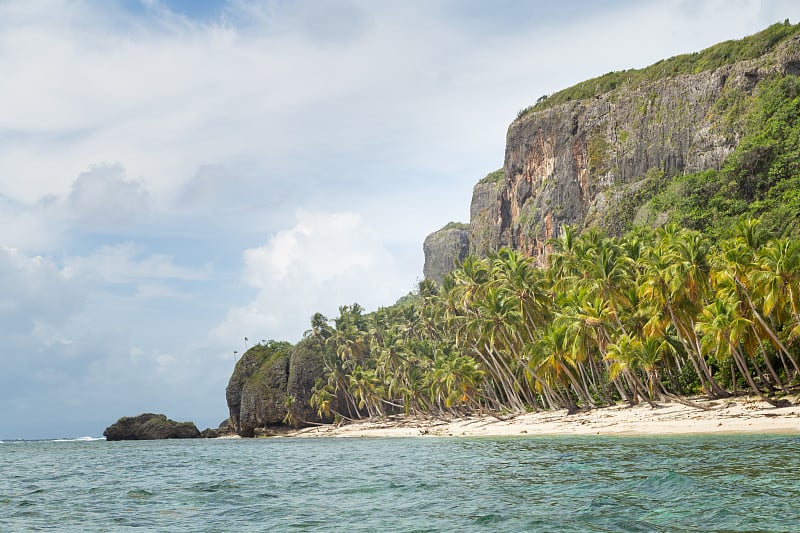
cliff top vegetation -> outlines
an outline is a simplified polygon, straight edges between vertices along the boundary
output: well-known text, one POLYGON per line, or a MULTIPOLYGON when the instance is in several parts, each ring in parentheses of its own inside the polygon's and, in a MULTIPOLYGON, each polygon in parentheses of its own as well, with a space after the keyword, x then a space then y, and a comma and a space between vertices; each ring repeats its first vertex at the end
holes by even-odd
POLYGON ((550 95, 540 97, 535 104, 520 111, 517 118, 521 118, 531 112, 539 111, 571 101, 582 100, 610 92, 624 86, 633 87, 646 83, 677 76, 694 74, 742 61, 755 59, 771 52, 780 44, 800 33, 800 24, 791 25, 787 18, 783 23, 776 23, 762 31, 738 40, 731 40, 720 43, 698 52, 680 55, 657 62, 645 68, 610 72, 598 77, 590 79, 550 95))
POLYGON ((460 222, 451 221, 446 224, 440 231, 450 230, 454 229, 463 230, 469 230, 469 224, 460 222))
POLYGON ((481 184, 492 183, 497 183, 503 180, 504 176, 504 168, 499 169, 494 171, 488 174, 477 183, 481 184))

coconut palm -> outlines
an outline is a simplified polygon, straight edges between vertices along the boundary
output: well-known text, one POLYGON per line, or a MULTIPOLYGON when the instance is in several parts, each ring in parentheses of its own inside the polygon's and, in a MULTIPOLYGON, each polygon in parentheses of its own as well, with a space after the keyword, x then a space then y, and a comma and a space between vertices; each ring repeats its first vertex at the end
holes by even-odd
MULTIPOLYGON (((735 300, 735 294, 731 292, 719 298, 704 308, 701 318, 700 329, 704 334, 703 339, 718 359, 722 360, 725 355, 730 356, 735 363, 740 373, 753 391, 765 401, 777 406, 779 404, 767 396, 755 382, 748 367, 748 360, 742 347, 742 340, 753 323, 739 313, 741 306, 739 301, 735 300)), ((751 364, 757 369, 754 358, 750 357, 751 364)))

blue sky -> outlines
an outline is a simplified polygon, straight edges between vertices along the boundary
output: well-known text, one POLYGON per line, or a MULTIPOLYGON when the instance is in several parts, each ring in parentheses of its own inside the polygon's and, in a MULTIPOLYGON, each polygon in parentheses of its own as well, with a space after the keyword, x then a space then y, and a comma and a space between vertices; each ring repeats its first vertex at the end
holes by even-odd
POLYGON ((397 2, 366 0, 275 1, 265 0, 194 1, 188 0, 1 0, 0 5, 0 97, 5 102, 0 117, 0 439, 97 435, 118 417, 153 410, 203 427, 216 425, 228 415, 223 392, 233 366, 233 350, 244 351, 244 338, 298 340, 316 310, 333 317, 339 305, 357 301, 370 310, 391 303, 412 289, 421 276, 423 239, 450 220, 467 221, 472 184, 503 164, 505 130, 518 111, 545 94, 611 70, 645 66, 657 60, 749 34, 783 19, 800 20, 800 7, 794 1, 694 0, 583 2, 440 0, 397 2))

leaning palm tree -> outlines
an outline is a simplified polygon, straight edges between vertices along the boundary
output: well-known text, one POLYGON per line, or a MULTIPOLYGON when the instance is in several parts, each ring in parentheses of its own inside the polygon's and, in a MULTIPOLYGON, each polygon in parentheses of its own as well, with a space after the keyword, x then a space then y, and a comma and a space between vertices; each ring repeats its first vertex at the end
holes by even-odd
POLYGON ((647 262, 640 280, 638 294, 651 313, 649 321, 644 325, 643 333, 648 336, 666 337, 670 328, 674 329, 676 336, 704 391, 709 397, 725 397, 730 395, 716 381, 705 359, 698 339, 695 320, 708 294, 708 278, 711 272, 707 262, 708 244, 695 233, 679 230, 674 226, 668 226, 659 231, 659 243, 647 251, 647 262))
POLYGON ((611 363, 611 376, 622 376, 628 383, 634 394, 634 404, 639 396, 645 399, 652 407, 656 406, 651 393, 644 385, 637 372, 643 367, 642 348, 641 340, 624 333, 616 338, 613 343, 609 344, 606 357, 611 363))
MULTIPOLYGON (((748 359, 742 349, 743 340, 752 324, 752 322, 740 314, 740 302, 736 300, 735 292, 731 291, 726 293, 721 292, 716 300, 705 307, 701 316, 700 330, 703 334, 703 340, 719 360, 723 360, 723 356, 730 356, 752 391, 758 395, 765 401, 778 407, 778 402, 768 397, 756 383, 748 367, 748 359)), ((750 358, 753 366, 757 369, 754 359, 750 358)))
MULTIPOLYGON (((784 337, 783 341, 790 340, 800 334, 800 242, 790 239, 778 239, 769 242, 757 251, 755 268, 751 270, 748 279, 759 302, 764 316, 771 318, 770 322, 785 325, 785 330, 790 332, 790 338, 784 337)), ((778 349, 787 377, 793 373, 796 378, 800 373, 800 367, 790 350, 778 349), (788 368, 787 360, 791 363, 792 369, 788 368)))
MULTIPOLYGON (((719 260, 720 265, 714 280, 718 287, 726 287, 740 303, 741 313, 751 321, 751 332, 758 343, 759 348, 753 351, 764 351, 767 344, 771 345, 781 356, 791 361, 794 367, 794 372, 798 372, 797 363, 793 355, 781 338, 779 329, 780 319, 776 322, 765 310, 765 300, 767 310, 774 311, 775 301, 779 298, 770 291, 776 287, 768 283, 764 272, 757 272, 763 269, 759 261, 759 250, 752 249, 750 241, 761 242, 753 236, 753 224, 743 224, 739 226, 741 234, 722 242, 719 260)), ((774 380, 778 377, 773 368, 767 367, 774 380)), ((770 365, 769 361, 765 360, 766 365, 770 365)))

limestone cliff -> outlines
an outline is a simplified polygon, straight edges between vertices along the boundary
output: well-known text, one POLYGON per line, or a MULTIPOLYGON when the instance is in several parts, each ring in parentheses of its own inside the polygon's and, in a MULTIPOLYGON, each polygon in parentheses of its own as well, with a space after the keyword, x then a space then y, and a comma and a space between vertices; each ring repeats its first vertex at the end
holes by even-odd
POLYGON ((497 250, 500 244, 501 224, 503 219, 501 210, 504 191, 504 168, 491 173, 481 180, 474 186, 470 209, 470 218, 468 244, 470 254, 484 256, 497 250))
MULTIPOLYGON (((542 99, 534 106, 520 113, 508 128, 503 173, 492 173, 474 186, 468 246, 470 252, 481 256, 507 245, 543 260, 548 252, 547 240, 557 236, 560 226, 599 227, 611 234, 618 234, 637 224, 655 225, 666 221, 668 212, 654 212, 646 202, 676 176, 712 169, 719 169, 736 147, 746 128, 740 114, 748 99, 758 91, 762 81, 800 73, 800 26, 790 26, 787 21, 740 41, 729 41, 698 53, 665 60, 645 69, 608 74, 542 99)), ((443 262, 438 258, 430 257, 426 246, 426 264, 443 262)))

